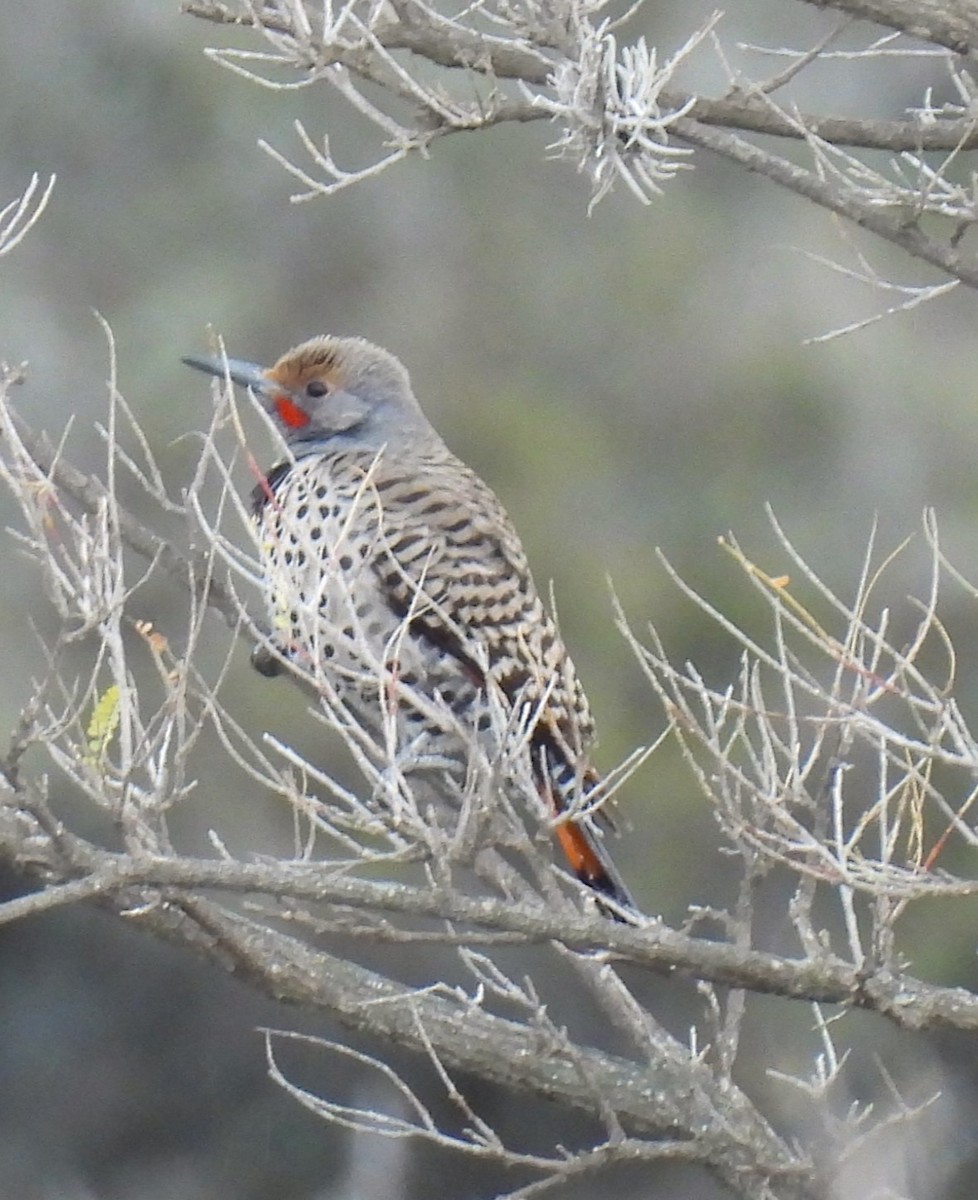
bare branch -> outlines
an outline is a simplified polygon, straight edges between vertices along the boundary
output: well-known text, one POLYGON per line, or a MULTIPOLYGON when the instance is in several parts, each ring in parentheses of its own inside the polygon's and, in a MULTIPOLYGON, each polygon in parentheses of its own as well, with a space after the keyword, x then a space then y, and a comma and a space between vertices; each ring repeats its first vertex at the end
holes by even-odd
POLYGON ((57 177, 53 173, 39 195, 38 190, 40 185, 39 176, 35 173, 20 197, 0 209, 0 257, 10 253, 27 235, 41 217, 51 197, 57 177))

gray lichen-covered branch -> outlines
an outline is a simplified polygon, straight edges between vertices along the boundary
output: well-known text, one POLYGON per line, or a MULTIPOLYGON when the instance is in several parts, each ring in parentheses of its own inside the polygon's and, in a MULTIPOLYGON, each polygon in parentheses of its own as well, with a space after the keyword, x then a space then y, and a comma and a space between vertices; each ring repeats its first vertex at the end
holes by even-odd
POLYGON ((549 121, 557 131, 551 145, 590 178, 592 204, 621 183, 646 204, 697 161, 693 151, 712 153, 877 235, 956 281, 976 286, 978 266, 964 239, 978 212, 966 156, 978 143, 978 113, 971 67, 978 41, 973 14, 965 5, 901 3, 819 5, 840 12, 837 24, 797 49, 750 47, 727 45, 725 17, 716 14, 677 47, 652 46, 644 36, 628 36, 637 20, 611 20, 603 3, 537 1, 515 9, 505 3, 479 3, 454 16, 420 0, 402 0, 392 5, 349 4, 324 12, 288 2, 264 6, 191 2, 185 11, 218 26, 253 29, 266 49, 211 48, 214 61, 267 87, 330 87, 377 127, 380 155, 366 166, 348 170, 334 158, 328 138, 297 124, 304 161, 264 142, 263 146, 303 187, 294 199, 309 200, 365 180, 450 133, 479 131, 506 122, 549 121), (929 54, 931 82, 917 105, 891 115, 813 112, 793 100, 792 85, 838 57, 856 74, 866 66, 929 54), (691 66, 709 62, 724 82, 712 95, 685 83, 691 66), (785 158, 757 138, 778 139, 805 150, 785 158), (772 75, 756 71, 771 55, 789 64, 772 75), (888 164, 866 155, 875 150, 893 156, 888 164), (937 104, 931 96, 950 93, 952 98, 937 104))

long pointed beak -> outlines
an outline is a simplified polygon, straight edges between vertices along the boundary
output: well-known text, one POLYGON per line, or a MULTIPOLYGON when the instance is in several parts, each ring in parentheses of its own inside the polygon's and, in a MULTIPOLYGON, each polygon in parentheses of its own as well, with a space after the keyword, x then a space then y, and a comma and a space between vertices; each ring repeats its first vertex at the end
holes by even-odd
POLYGON ((195 356, 186 356, 181 361, 186 365, 222 379, 229 377, 233 383, 252 390, 261 395, 267 395, 272 385, 266 374, 266 369, 257 364, 237 359, 226 359, 216 356, 199 357, 195 356))

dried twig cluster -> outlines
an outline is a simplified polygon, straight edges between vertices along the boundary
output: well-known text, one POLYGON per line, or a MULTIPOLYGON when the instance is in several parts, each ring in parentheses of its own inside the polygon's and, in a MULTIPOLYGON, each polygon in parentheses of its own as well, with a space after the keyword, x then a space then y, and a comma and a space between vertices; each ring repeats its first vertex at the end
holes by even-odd
MULTIPOLYGON (((360 772, 360 784, 245 718, 232 680, 234 637, 218 646, 213 614, 261 653, 274 649, 264 620, 269 602, 243 492, 261 477, 244 431, 252 420, 222 388, 188 488, 175 497, 117 386, 112 365, 103 472, 87 476, 71 464, 69 430, 57 446, 26 426, 9 401, 24 372, 6 367, 0 380, 0 478, 20 508, 14 550, 36 570, 47 633, 38 635, 39 670, 0 760, 0 853, 35 886, 0 907, 0 922, 89 898, 245 977, 272 995, 332 1012, 354 1027, 420 1051, 461 1118, 462 1133, 441 1129, 421 1094, 379 1057, 368 1060, 392 1095, 385 1113, 307 1093, 284 1077, 276 1055, 286 1034, 268 1034, 269 1070, 303 1103, 331 1122, 384 1136, 418 1138, 516 1168, 532 1181, 512 1194, 530 1197, 623 1162, 673 1160, 704 1164, 736 1196, 817 1197, 869 1178, 890 1196, 908 1194, 900 1162, 887 1148, 935 1097, 900 1093, 881 1067, 879 1107, 850 1103, 846 1009, 867 1009, 905 1029, 978 1028, 978 996, 915 979, 902 960, 901 921, 922 900, 971 897, 978 740, 955 693, 956 655, 942 623, 939 595, 948 582, 973 602, 978 592, 944 560, 933 515, 925 516, 926 580, 923 600, 894 614, 887 605, 887 557, 871 546, 850 600, 829 589, 771 517, 790 576, 760 569, 731 538, 725 545, 770 617, 765 635, 749 635, 674 574, 675 583, 741 650, 737 678, 716 685, 692 664, 674 662, 661 636, 620 624, 667 715, 656 741, 676 741, 738 876, 727 907, 693 908, 681 930, 651 918, 635 929, 599 917, 547 856, 548 827, 520 753, 533 713, 491 712, 495 744, 470 736, 451 805, 435 806, 423 785, 424 770, 444 767, 404 757, 387 695, 392 658, 379 659, 352 626, 349 661, 378 698, 378 728, 366 730, 345 706, 322 662, 295 665, 295 682, 309 694, 308 726, 340 739, 360 772), (808 1069, 789 1073, 780 1058, 767 1063, 775 1086, 802 1097, 802 1116, 791 1138, 775 1131, 736 1081, 752 995, 812 1005, 808 1069), (205 846, 178 853, 169 832, 173 810, 205 803, 207 772, 236 772, 249 803, 271 795, 294 815, 295 846, 287 859, 236 845, 217 819, 205 846), (596 1118, 590 1142, 531 1154, 490 1127, 456 1081, 460 1070, 552 1099, 596 1118), (621 1037, 614 1055, 576 1041, 553 1014, 544 972, 532 980, 504 969, 498 949, 517 944, 560 957, 621 1037), (413 987, 321 950, 320 935, 338 931, 360 946, 383 940, 452 948, 461 982, 413 987), (619 964, 694 978, 699 1002, 685 1041, 672 1036, 620 977, 619 964), (166 576, 185 600, 181 619, 145 610, 146 584, 166 576), (781 904, 789 948, 758 948, 773 898, 781 904), (109 819, 114 848, 81 831, 92 808, 109 819), (160 523, 142 524, 121 498, 134 487, 160 523), (52 803, 51 773, 71 793, 72 807, 52 803), (182 546, 160 532, 175 517, 187 532, 182 546)), ((689 56, 723 52, 715 19, 670 55, 624 35, 597 4, 477 3, 449 16, 415 0, 316 7, 283 0, 260 6, 189 5, 197 15, 259 29, 271 50, 212 52, 218 60, 277 86, 330 85, 376 126, 386 144, 381 158, 347 172, 302 129, 312 169, 279 158, 313 197, 367 177, 446 134, 510 121, 555 120, 558 146, 591 175, 597 198, 618 179, 647 200, 689 162, 689 146, 710 149, 876 232, 951 276, 941 284, 897 290, 896 310, 978 278, 962 243, 975 218, 974 183, 958 169, 975 136, 969 29, 920 12, 914 28, 955 90, 947 104, 926 97, 905 119, 883 122, 812 117, 774 99, 801 72, 832 55, 839 28, 761 83, 728 69, 729 92, 717 101, 681 90, 678 77, 689 56), (745 133, 768 133, 806 144, 811 165, 801 168, 746 140, 745 133), (888 167, 869 166, 856 150, 869 146, 898 156, 888 167)), ((0 255, 19 244, 51 194, 36 182, 0 213, 0 255)), ((861 48, 862 58, 909 52, 884 38, 861 48)), ((611 778, 625 780, 645 753, 637 752, 611 778)), ((348 1047, 318 1042, 324 1052, 350 1057, 348 1047)), ((861 257, 856 273, 879 283, 861 257)))
MULTIPOLYGON (((355 788, 285 739, 249 727, 229 686, 231 643, 215 655, 212 608, 239 634, 267 651, 262 594, 242 484, 254 470, 243 415, 223 388, 186 494, 173 498, 127 404, 111 382, 102 478, 84 476, 71 466, 67 450, 30 431, 9 404, 10 372, 0 408, 0 477, 21 508, 18 551, 35 565, 57 632, 42 643, 43 668, 4 753, 0 848, 37 886, 0 909, 4 921, 90 897, 243 973, 275 995, 322 1006, 357 1026, 417 1047, 462 1115, 465 1133, 443 1132, 415 1088, 378 1058, 373 1065, 391 1088, 394 1117, 310 1095, 283 1079, 275 1056, 281 1035, 269 1035, 270 1070, 325 1120, 393 1137, 414 1136, 517 1167, 537 1181, 513 1195, 541 1194, 575 1176, 626 1162, 676 1159, 706 1164, 736 1195, 813 1196, 872 1155, 878 1173, 900 1194, 877 1148, 929 1098, 896 1096, 880 1111, 834 1103, 846 1088, 847 1024, 830 1020, 826 1003, 873 1009, 903 1026, 978 1025, 978 997, 914 980, 900 960, 900 919, 920 899, 971 895, 978 883, 944 869, 949 840, 971 849, 978 743, 954 697, 954 659, 938 614, 938 583, 949 574, 929 515, 930 579, 912 636, 895 645, 882 596, 888 564, 871 547, 852 601, 831 593, 775 525, 798 582, 763 573, 732 540, 726 547, 770 610, 770 635, 754 639, 675 579, 742 648, 741 672, 731 685, 711 686, 691 664, 674 664, 655 631, 641 637, 622 625, 668 716, 664 738, 678 739, 742 882, 728 909, 694 910, 682 932, 652 919, 633 929, 595 915, 572 883, 553 869, 545 847, 548 822, 520 765, 526 726, 498 712, 496 750, 473 736, 453 805, 432 810, 418 781, 426 764, 406 761, 381 706, 379 730, 365 730, 343 706, 323 664, 296 667, 297 681, 311 697, 307 721, 342 737, 364 780, 355 788), (807 1126, 796 1145, 779 1138, 734 1081, 752 991, 810 1002, 816 1019, 811 1071, 789 1077, 779 1059, 771 1072, 805 1096, 807 1126), (237 854, 218 825, 195 856, 176 852, 167 825, 175 807, 200 804, 204 738, 220 771, 237 771, 252 799, 271 794, 295 813, 295 848, 288 860, 237 854), (546 1155, 511 1146, 472 1109, 453 1073, 460 1068, 588 1110, 602 1123, 592 1143, 546 1155), (572 1039, 551 1013, 545 981, 512 976, 493 948, 533 943, 550 946, 574 972, 624 1040, 620 1054, 601 1053, 572 1039), (412 988, 312 948, 328 930, 370 943, 385 940, 453 946, 465 984, 412 988), (701 1003, 685 1044, 666 1032, 613 967, 626 962, 695 976, 701 1003), (48 795, 51 768, 73 786, 78 811, 91 804, 108 816, 122 843, 114 852, 93 841, 48 795), (198 549, 190 555, 135 520, 119 498, 135 482, 160 512, 182 516, 198 549), (761 888, 776 880, 796 947, 792 957, 756 949, 761 888), (141 605, 143 583, 161 572, 181 582, 186 603, 182 627, 154 628, 141 605), (242 915, 204 898, 217 892, 250 896, 242 915), (936 645, 945 667, 929 666, 936 645)), ((365 643, 358 668, 382 697, 391 661, 377 662, 365 643)))
POLYGON ((218 25, 251 27, 267 48, 212 47, 208 52, 216 62, 270 89, 321 87, 334 90, 373 127, 378 149, 368 162, 347 168, 336 161, 328 133, 321 136, 296 123, 305 160, 260 143, 302 186, 295 201, 323 197, 373 176, 413 153, 427 154, 435 141, 451 133, 480 131, 505 122, 551 121, 559 128, 550 149, 573 160, 592 180, 592 204, 620 181, 647 203, 694 161, 694 149, 710 151, 872 232, 939 270, 943 279, 925 284, 890 283, 869 265, 858 245, 847 246, 844 272, 897 297, 884 312, 826 335, 830 337, 941 295, 958 282, 978 286, 978 264, 964 242, 978 215, 974 178, 964 154, 978 143, 974 64, 978 56, 978 24, 966 9, 947 15, 940 6, 873 5, 871 14, 855 0, 829 0, 835 23, 814 30, 811 45, 795 48, 729 44, 719 12, 689 32, 682 45, 666 51, 628 32, 638 24, 639 4, 612 18, 607 0, 484 0, 444 11, 423 0, 357 0, 313 5, 295 0, 230 4, 188 0, 185 11, 218 25), (799 78, 818 78, 819 68, 844 62, 855 72, 883 63, 890 69, 923 60, 931 66, 921 99, 884 120, 856 115, 831 116, 800 110, 792 91, 799 78), (721 95, 709 96, 683 85, 692 62, 707 66, 726 83, 721 95), (758 133, 805 145, 807 166, 774 153, 758 133), (774 73, 755 70, 774 60, 774 73))

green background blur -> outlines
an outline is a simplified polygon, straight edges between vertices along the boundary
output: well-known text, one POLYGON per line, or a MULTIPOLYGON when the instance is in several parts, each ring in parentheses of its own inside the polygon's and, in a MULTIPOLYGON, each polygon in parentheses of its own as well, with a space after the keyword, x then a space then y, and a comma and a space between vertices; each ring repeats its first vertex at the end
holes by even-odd
MULTIPOLYGON (((815 264, 803 251, 852 261, 858 245, 885 277, 921 284, 936 277, 890 248, 840 229, 826 213, 702 155, 647 209, 622 187, 587 217, 588 181, 545 151, 557 132, 544 123, 442 140, 431 153, 331 199, 290 205, 291 180, 255 145, 259 136, 299 156, 292 120, 336 134, 336 153, 366 162, 373 136, 328 89, 264 92, 207 62, 204 45, 257 43, 178 14, 172 1, 0 2, 0 201, 15 198, 34 171, 59 175, 50 209, 27 241, 0 265, 0 357, 31 364, 17 401, 26 418, 57 435, 72 416, 71 454, 91 471, 101 460, 92 424, 105 414, 108 354, 93 308, 111 323, 118 345, 120 382, 174 491, 190 479, 194 448, 181 436, 208 426, 209 390, 178 358, 207 349, 209 325, 225 336, 229 353, 266 362, 317 332, 364 334, 403 358, 427 413, 452 447, 496 488, 521 532, 541 585, 553 579, 562 627, 587 686, 601 732, 599 764, 607 767, 662 728, 663 717, 613 624, 609 575, 637 631, 653 618, 678 662, 690 657, 715 681, 734 675, 736 652, 666 580, 655 546, 734 618, 756 622, 756 602, 716 540, 732 528, 751 557, 775 574, 789 568, 766 523, 765 501, 829 584, 850 596, 874 516, 885 550, 919 529, 923 506, 937 506, 946 552, 966 574, 978 575, 974 296, 966 291, 823 346, 802 341, 897 302, 815 264)), ((204 968, 88 912, 30 921, 0 934, 0 1200, 312 1197, 363 1200, 408 1196, 489 1197, 509 1182, 472 1163, 334 1133, 267 1083, 257 1024, 327 1030, 327 1023, 281 1012, 204 968)), ((615 855, 646 910, 680 921, 690 904, 729 900, 708 811, 672 755, 651 762, 622 797, 630 834, 615 855)), ((863 1021, 863 1050, 883 1052, 901 1080, 942 1083, 952 1101, 933 1122, 946 1176, 966 1177, 974 1080, 973 1051, 965 1039, 898 1039, 882 1022, 863 1021)), ((899 64, 825 66, 803 78, 794 95, 810 110, 896 116, 942 76, 928 59, 899 64)), ((38 580, 6 541, 0 610, 5 673, 0 726, 9 728, 41 663, 24 614, 42 612, 38 580)), ((240 849, 288 845, 288 816, 216 772, 196 834, 213 824, 240 849)), ((919 970, 943 982, 976 985, 973 922, 933 909, 909 943, 919 970)), ((744 0, 723 21, 723 41, 810 44, 831 18, 803 6, 744 0)), ((808 1011, 763 1000, 746 1042, 762 1062, 794 1067, 812 1052, 808 1011), (775 1027, 785 1049, 780 1060, 768 1044, 775 1027)), ((231 684, 251 720, 302 720, 302 706, 251 673, 241 652, 231 684)), ((572 1135, 550 1111, 474 1088, 489 1118, 548 1140, 572 1135)), ((631 28, 670 51, 712 6, 651 4, 631 28)), ((709 1179, 662 1170, 617 1182, 620 1196, 715 1196, 709 1179)), ((962 636, 961 703, 975 708, 974 604, 949 592, 945 619, 962 636)), ((351 1101, 371 1099, 371 1080, 333 1060, 324 1077, 351 1101)), ((692 994, 639 982, 685 1034, 692 994)), ((891 603, 926 586, 922 551, 893 573, 891 603)), ((143 615, 168 632, 166 594, 149 592, 143 615)), ((779 925, 770 943, 792 953, 797 947, 779 925)), ((699 78, 716 81, 705 50, 699 78)))

